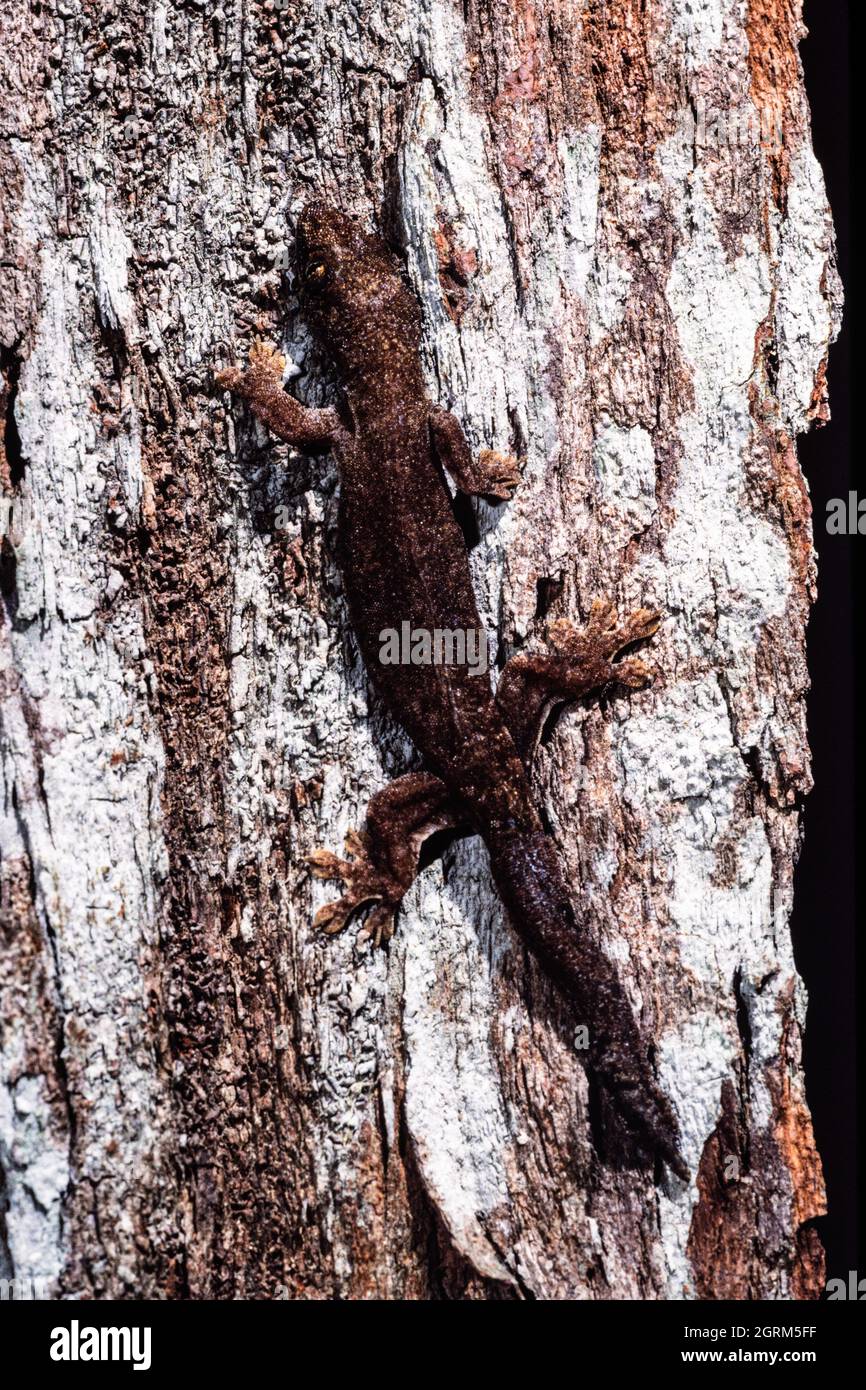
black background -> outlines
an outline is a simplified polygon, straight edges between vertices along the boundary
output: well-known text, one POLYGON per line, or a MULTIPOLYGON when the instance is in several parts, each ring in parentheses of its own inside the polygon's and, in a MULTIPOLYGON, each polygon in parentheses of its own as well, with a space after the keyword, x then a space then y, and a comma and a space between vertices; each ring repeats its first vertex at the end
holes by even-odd
POLYGON ((855 724, 859 690, 855 657, 860 635, 854 592, 855 570, 866 537, 830 536, 826 530, 826 500, 843 497, 856 487, 851 446, 851 328, 859 308, 859 288, 852 265, 850 235, 851 148, 850 101, 851 50, 848 0, 806 0, 803 17, 810 32, 800 47, 813 121, 814 148, 823 168, 836 227, 840 271, 845 289, 845 313, 842 332, 830 355, 828 378, 832 417, 830 423, 799 440, 798 452, 811 489, 819 564, 817 602, 809 625, 808 652, 812 686, 809 702, 809 726, 815 786, 805 805, 805 841, 796 877, 793 931, 796 958, 810 998, 805 1047, 807 1093, 827 1182, 829 1214, 816 1223, 827 1252, 827 1277, 844 1277, 846 1270, 864 1268, 857 1157, 863 1117, 858 1104, 857 951, 857 910, 859 894, 858 833, 864 830, 857 782, 855 724))

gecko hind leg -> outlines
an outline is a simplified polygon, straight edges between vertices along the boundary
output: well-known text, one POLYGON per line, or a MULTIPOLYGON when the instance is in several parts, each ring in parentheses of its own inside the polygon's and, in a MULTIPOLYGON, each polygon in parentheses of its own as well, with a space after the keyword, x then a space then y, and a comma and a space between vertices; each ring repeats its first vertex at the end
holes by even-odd
POLYGON ((473 456, 460 423, 454 415, 440 407, 431 407, 428 419, 431 438, 436 454, 460 491, 466 494, 492 498, 502 501, 511 499, 520 481, 520 465, 514 457, 487 448, 473 456))
POLYGON ((566 619, 555 620, 548 628, 549 649, 541 652, 519 652, 505 665, 497 691, 497 703, 522 758, 527 765, 532 759, 546 714, 552 705, 578 699, 615 682, 631 689, 640 689, 649 683, 652 673, 638 656, 619 656, 627 647, 651 637, 660 625, 661 613, 651 608, 639 608, 620 621, 615 606, 599 598, 593 602, 586 628, 579 629, 566 619))
POLYGON ((415 772, 399 777, 373 796, 369 805, 364 833, 353 831, 346 838, 346 852, 353 857, 344 860, 324 849, 314 850, 306 859, 315 877, 342 880, 347 890, 341 898, 322 907, 313 924, 331 935, 343 930, 360 909, 374 905, 359 933, 359 942, 370 940, 377 946, 389 940, 394 933, 398 906, 417 875, 421 844, 431 833, 457 824, 459 819, 445 784, 431 773, 415 772))

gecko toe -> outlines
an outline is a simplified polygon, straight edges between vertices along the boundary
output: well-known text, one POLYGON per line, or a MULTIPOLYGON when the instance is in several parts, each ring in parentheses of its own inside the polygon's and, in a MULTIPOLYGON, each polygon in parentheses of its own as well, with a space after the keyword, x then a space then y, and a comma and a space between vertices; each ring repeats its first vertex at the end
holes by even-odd
POLYGON ((286 359, 279 351, 275 345, 260 337, 256 337, 253 341, 249 353, 249 363, 251 369, 260 369, 271 373, 281 379, 286 365, 286 359))
POLYGON ((494 450, 486 449, 481 451, 478 456, 478 463, 483 472, 485 480, 484 485, 485 495, 506 501, 512 498, 521 480, 520 462, 512 455, 506 455, 494 450))
POLYGON ((395 931, 395 915, 402 893, 392 878, 372 861, 367 836, 354 830, 346 835, 345 850, 352 858, 344 859, 325 849, 315 849, 304 858, 313 875, 320 879, 342 881, 347 891, 338 899, 319 908, 312 925, 330 936, 342 931, 356 914, 372 904, 376 904, 359 931, 358 942, 364 943, 370 940, 377 946, 389 940, 395 931))
POLYGON ((233 366, 217 371, 214 376, 214 384, 218 389, 232 391, 236 389, 242 378, 242 372, 238 368, 233 366))
POLYGON ((616 628, 618 617, 616 606, 608 600, 598 597, 593 600, 587 624, 587 634, 599 634, 612 631, 616 628))
POLYGON ((346 927, 352 914, 356 909, 358 905, 345 896, 335 901, 324 905, 316 914, 313 921, 313 926, 329 935, 337 934, 346 927))
POLYGON ((617 638, 621 639, 620 648, 635 642, 649 639, 657 632, 662 620, 662 613, 656 609, 645 607, 641 607, 630 614, 617 632, 617 638))
POLYGON ((612 670, 613 679, 618 683, 630 689, 640 690, 652 682, 652 673, 644 662, 637 657, 627 657, 613 665, 612 670))
POLYGON ((363 944, 368 941, 372 941, 374 948, 384 944, 391 939, 396 929, 396 908, 388 903, 380 903, 368 915, 358 934, 358 943, 363 944))

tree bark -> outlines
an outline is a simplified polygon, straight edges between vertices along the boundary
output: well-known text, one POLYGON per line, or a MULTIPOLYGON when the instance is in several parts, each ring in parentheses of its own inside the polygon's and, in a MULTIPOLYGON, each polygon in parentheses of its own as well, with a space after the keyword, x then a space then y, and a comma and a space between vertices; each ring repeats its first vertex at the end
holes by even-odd
POLYGON ((810 1299, 823 1288, 822 1252, 811 1222, 825 1207, 799 1058, 806 1006, 787 927, 808 771, 804 629, 815 582, 809 501, 794 437, 827 416, 825 366, 841 305, 829 212, 812 145, 798 47, 804 32, 797 0, 349 0, 348 4, 57 0, 49 7, 12 0, 2 10, 3 389, 2 712, 2 912, 0 1123, 5 1275, 44 1280, 54 1296, 95 1298, 810 1299), (523 456, 523 484, 509 507, 478 503, 466 520, 480 609, 503 654, 539 639, 546 618, 585 616, 595 595, 662 608, 651 689, 572 707, 544 739, 534 786, 590 924, 618 965, 681 1123, 691 1184, 628 1168, 602 1148, 569 1009, 525 952, 496 897, 480 841, 454 844, 418 878, 387 951, 315 936, 311 918, 335 887, 311 881, 302 857, 319 844, 338 851, 377 787, 412 764, 412 749, 373 697, 350 633, 333 555, 337 479, 332 462, 293 456, 212 389, 213 370, 243 356, 255 331, 279 341, 299 369, 290 389, 311 403, 334 399, 330 365, 311 348, 284 272, 295 212, 314 192, 368 218, 401 246, 425 315, 424 361, 432 399, 456 411, 473 443, 523 456))

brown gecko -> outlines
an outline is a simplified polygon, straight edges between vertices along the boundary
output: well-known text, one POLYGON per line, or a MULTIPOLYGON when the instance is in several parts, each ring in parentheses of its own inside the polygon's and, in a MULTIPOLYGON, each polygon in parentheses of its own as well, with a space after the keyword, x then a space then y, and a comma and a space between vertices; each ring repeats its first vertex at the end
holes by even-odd
POLYGON ((382 664, 381 635, 409 621, 413 630, 480 630, 464 535, 455 517, 442 468, 462 492, 504 500, 511 496, 520 476, 513 460, 488 450, 474 460, 457 418, 428 401, 420 361, 421 312, 395 258, 381 239, 329 206, 316 201, 302 212, 297 229, 295 271, 302 314, 337 366, 345 396, 338 407, 307 409, 282 388, 284 361, 274 349, 257 342, 245 372, 232 367, 217 374, 217 385, 241 397, 277 436, 303 451, 334 451, 340 470, 338 556, 353 626, 374 683, 423 756, 426 770, 407 773, 371 797, 365 833, 349 836, 346 860, 320 849, 308 861, 317 876, 342 880, 346 893, 319 913, 316 921, 328 932, 340 931, 360 908, 373 905, 363 932, 378 944, 393 935, 397 907, 416 876, 421 842, 437 828, 467 825, 486 840, 494 879, 516 929, 571 1002, 589 1034, 587 1063, 645 1155, 653 1152, 686 1179, 672 1108, 655 1081, 641 1034, 613 965, 580 923, 554 847, 534 805, 527 774, 542 721, 554 704, 577 699, 612 683, 639 689, 649 678, 643 662, 622 650, 656 632, 660 614, 642 607, 620 622, 612 605, 596 600, 584 632, 561 620, 550 626, 550 651, 513 655, 495 690, 464 664, 382 664))

